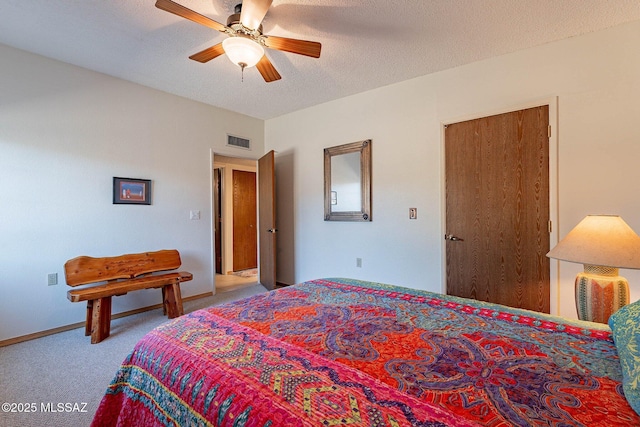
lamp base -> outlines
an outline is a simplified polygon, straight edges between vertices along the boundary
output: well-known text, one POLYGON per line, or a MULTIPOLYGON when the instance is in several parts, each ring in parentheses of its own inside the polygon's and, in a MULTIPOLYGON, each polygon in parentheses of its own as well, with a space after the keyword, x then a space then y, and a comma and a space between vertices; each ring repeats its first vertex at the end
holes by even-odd
POLYGON ((603 274, 593 273, 594 269, 585 265, 585 272, 581 272, 576 276, 575 287, 575 294, 578 319, 607 324, 610 316, 620 308, 629 303, 629 288, 628 281, 623 277, 618 275, 618 269, 611 269, 603 274))

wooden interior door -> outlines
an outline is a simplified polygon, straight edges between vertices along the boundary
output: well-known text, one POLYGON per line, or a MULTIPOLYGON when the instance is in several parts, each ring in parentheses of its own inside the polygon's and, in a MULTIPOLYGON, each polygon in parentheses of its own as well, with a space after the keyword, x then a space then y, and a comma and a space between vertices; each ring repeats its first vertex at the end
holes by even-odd
POLYGON ((452 124, 445 129, 446 228, 446 285, 448 294, 548 313, 550 309, 550 264, 546 254, 549 250, 549 160, 548 105, 534 108, 452 124))
POLYGON ((259 280, 264 287, 270 290, 274 289, 276 284, 276 231, 275 188, 275 166, 274 151, 270 151, 258 161, 259 214, 259 234, 260 256, 259 280))
POLYGON ((257 226, 256 228, 257 217, 256 172, 233 170, 232 174, 233 178, 233 270, 238 271, 257 267, 257 226))

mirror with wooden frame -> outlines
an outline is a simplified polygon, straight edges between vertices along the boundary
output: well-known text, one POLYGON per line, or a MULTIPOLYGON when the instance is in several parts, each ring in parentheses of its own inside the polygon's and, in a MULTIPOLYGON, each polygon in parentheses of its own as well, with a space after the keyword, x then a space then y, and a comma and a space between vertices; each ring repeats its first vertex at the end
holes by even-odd
POLYGON ((325 221, 371 221, 371 140, 365 140, 324 149, 324 185, 325 221))

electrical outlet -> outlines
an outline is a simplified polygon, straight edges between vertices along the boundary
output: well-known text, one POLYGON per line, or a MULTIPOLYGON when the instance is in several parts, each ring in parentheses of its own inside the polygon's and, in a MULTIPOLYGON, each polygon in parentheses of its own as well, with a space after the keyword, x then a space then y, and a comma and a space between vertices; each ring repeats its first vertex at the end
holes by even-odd
POLYGON ((48 282, 48 286, 57 285, 58 283, 58 278, 57 273, 49 273, 47 277, 48 282))
POLYGON ((362 266, 362 258, 356 258, 356 267, 361 268, 362 266))
POLYGON ((193 220, 200 220, 200 211, 198 210, 191 210, 190 213, 190 219, 193 220))

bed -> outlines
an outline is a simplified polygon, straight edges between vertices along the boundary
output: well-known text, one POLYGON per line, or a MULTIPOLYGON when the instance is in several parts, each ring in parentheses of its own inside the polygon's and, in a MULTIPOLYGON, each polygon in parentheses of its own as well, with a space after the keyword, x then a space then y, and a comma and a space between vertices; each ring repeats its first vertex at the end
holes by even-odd
POLYGON ((315 280, 191 313, 155 328, 136 345, 111 382, 93 420, 93 426, 135 425, 218 426, 465 426, 621 426, 640 425, 640 417, 630 405, 637 386, 633 381, 633 365, 622 363, 614 339, 617 329, 627 332, 633 320, 619 318, 620 328, 559 318, 547 315, 433 293, 358 280, 332 278, 315 280))

